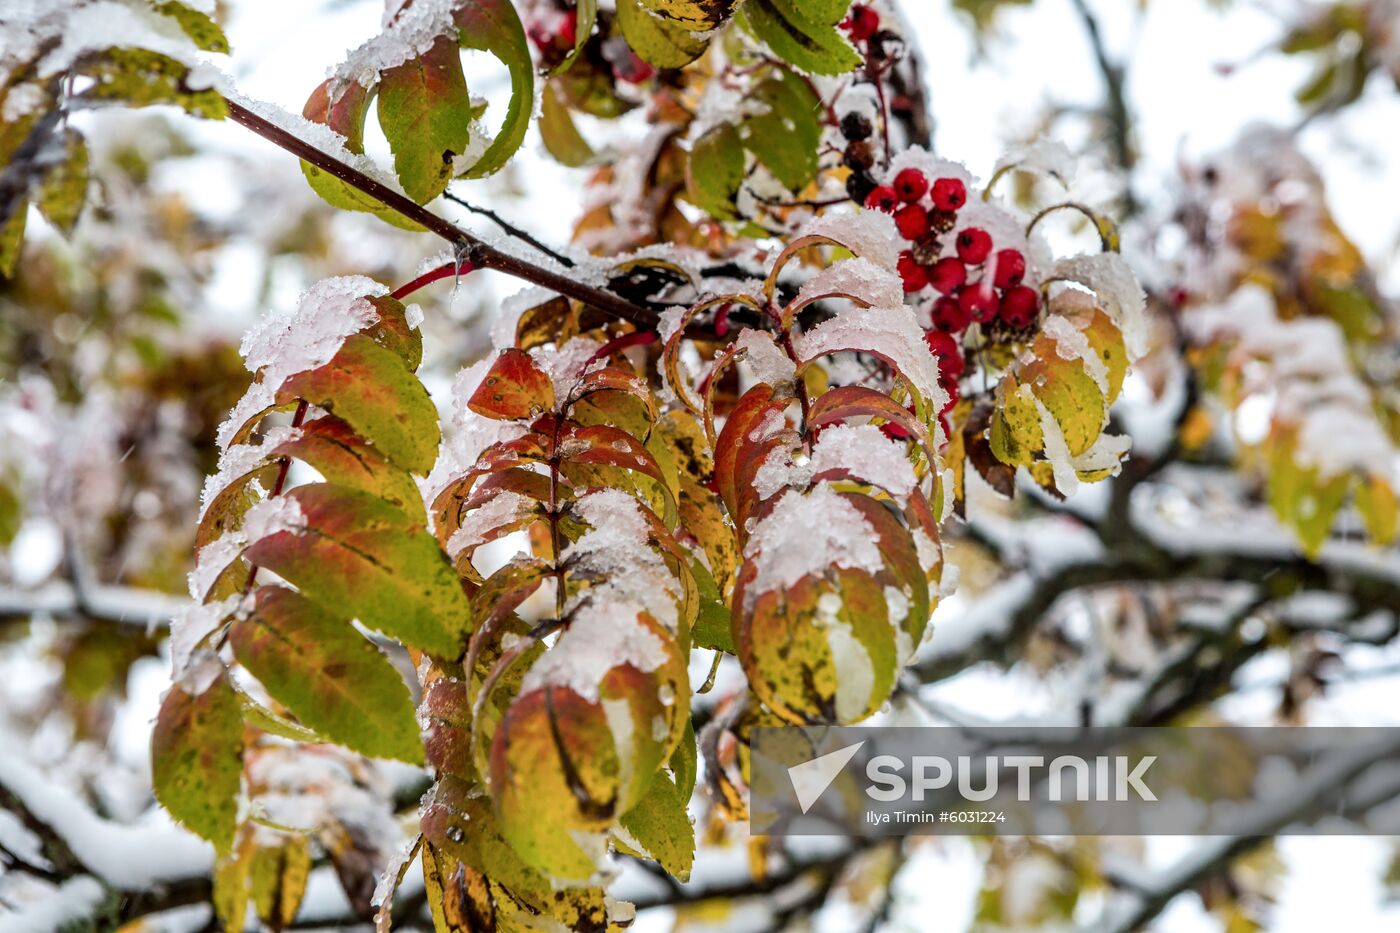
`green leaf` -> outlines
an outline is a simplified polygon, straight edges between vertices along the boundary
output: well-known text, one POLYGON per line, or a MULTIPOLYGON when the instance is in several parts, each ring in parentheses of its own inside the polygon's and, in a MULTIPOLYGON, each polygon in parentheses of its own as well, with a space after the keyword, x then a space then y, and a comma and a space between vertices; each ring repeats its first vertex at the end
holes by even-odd
POLYGON ((575 125, 569 110, 555 85, 550 83, 543 95, 539 128, 546 149, 555 160, 568 167, 580 167, 591 163, 596 157, 596 153, 580 133, 575 125))
POLYGON ((1364 477, 1358 477, 1355 489, 1355 502, 1371 542, 1378 546, 1387 546, 1394 542, 1400 529, 1400 501, 1395 490, 1382 475, 1371 474, 1364 477))
POLYGON ((227 39, 221 27, 211 17, 186 3, 174 0, 155 4, 155 12, 175 19, 181 29, 199 49, 204 51, 227 54, 230 49, 227 39))
POLYGON ((149 50, 133 48, 112 48, 83 57, 74 72, 93 79, 93 84, 77 96, 81 99, 105 101, 117 100, 137 107, 158 104, 175 104, 195 116, 212 119, 221 119, 227 115, 227 105, 222 95, 213 89, 192 90, 185 83, 190 71, 185 64, 171 57, 149 50))
POLYGON ((688 719, 686 723, 684 733, 670 760, 670 767, 675 779, 675 783, 684 797, 689 798, 693 792, 698 774, 698 746, 693 721, 688 719))
POLYGON ((218 851, 226 853, 231 846, 236 826, 242 763, 242 719, 240 703, 225 673, 221 673, 203 692, 192 696, 181 683, 173 686, 163 700, 152 736, 152 763, 153 789, 160 802, 178 822, 214 844, 218 851))
POLYGON ((66 234, 71 232, 85 203, 89 177, 88 173, 89 155, 82 134, 70 128, 63 130, 64 157, 46 176, 38 192, 36 205, 44 216, 56 227, 66 234))
POLYGON ((805 80, 788 70, 778 70, 753 90, 751 98, 766 106, 765 111, 747 118, 740 129, 744 144, 789 190, 797 191, 804 187, 815 177, 818 167, 818 148, 822 131, 820 119, 821 101, 805 80))
POLYGON ((28 210, 28 198, 20 198, 16 204, 13 212, 10 217, 4 219, 3 226, 0 226, 0 277, 8 278, 13 276, 21 251, 28 210))
POLYGON ((469 0, 453 14, 460 29, 459 42, 462 47, 491 53, 508 68, 512 86, 512 93, 506 116, 499 132, 480 158, 464 173, 464 177, 477 178, 492 174, 504 166, 522 143, 529 124, 534 98, 534 68, 524 30, 513 6, 508 0, 469 0))
POLYGON ((249 560, 278 574, 332 614, 353 614, 365 625, 439 656, 453 658, 462 653, 471 625, 471 609, 460 582, 434 538, 427 533, 421 520, 414 520, 390 504, 368 493, 320 482, 299 487, 286 494, 300 506, 309 530, 306 534, 283 532, 264 538, 246 552, 249 560))
POLYGON ((23 522, 23 510, 21 498, 6 477, 0 476, 0 547, 8 547, 13 541, 23 522))
POLYGON ((662 68, 679 68, 698 58, 708 46, 708 39, 697 37, 694 30, 649 12, 643 0, 617 0, 617 22, 629 46, 645 61, 662 68))
POLYGON ((732 125, 723 125, 710 130, 693 143, 687 167, 687 188, 689 200, 713 216, 722 219, 731 219, 737 217, 734 202, 744 179, 745 165, 744 150, 737 130, 732 125))
POLYGON ((304 835, 283 834, 277 844, 259 846, 252 855, 249 874, 250 892, 258 916, 273 930, 282 930, 293 922, 306 890, 312 863, 310 840, 304 835))
MULTIPOLYGON (((313 91, 303 109, 303 116, 310 121, 324 125, 344 138, 345 149, 356 154, 363 154, 363 137, 365 121, 372 95, 363 85, 352 81, 339 88, 337 96, 333 99, 329 93, 335 81, 328 79, 313 91)), ((300 166, 311 188, 326 202, 339 209, 371 213, 388 223, 399 228, 416 231, 423 229, 368 195, 303 160, 300 166)))
POLYGON ((378 118, 394 156, 395 171, 404 190, 412 199, 421 204, 431 200, 443 191, 452 176, 452 159, 470 146, 474 116, 456 43, 442 36, 423 55, 382 72, 378 95, 378 118))
POLYGON ((279 388, 279 402, 303 399, 330 411, 371 443, 386 459, 422 476, 430 470, 436 458, 440 437, 437 411, 422 384, 395 353, 378 345, 371 337, 359 334, 348 337, 335 357, 324 366, 293 375, 279 388))
POLYGON ((699 559, 691 560, 691 570, 696 582, 699 595, 699 614, 692 630, 692 642, 697 647, 723 651, 732 655, 735 651, 731 631, 730 613, 721 596, 717 585, 707 567, 699 559))
POLYGON ((411 697, 402 678, 381 652, 353 628, 346 617, 333 615, 290 589, 270 585, 257 591, 255 608, 249 617, 235 621, 229 637, 236 657, 264 686, 270 695, 308 726, 332 740, 364 755, 421 764, 423 753, 411 697))
POLYGON ((859 66, 862 60, 860 53, 848 42, 836 25, 840 18, 830 19, 831 13, 839 4, 819 2, 814 11, 808 13, 805 3, 800 10, 796 0, 747 0, 740 13, 750 32, 765 43, 781 58, 789 64, 805 72, 826 75, 844 74, 859 66))
POLYGON ((575 24, 575 43, 573 48, 563 61, 550 70, 549 74, 554 75, 568 70, 590 39, 597 21, 598 4, 596 0, 578 0, 575 4, 576 19, 575 24))
POLYGON ((689 879, 695 852, 695 832, 687 811, 688 797, 670 778, 663 774, 654 779, 639 804, 621 818, 620 823, 643 848, 643 853, 654 859, 669 873, 683 882, 689 879))

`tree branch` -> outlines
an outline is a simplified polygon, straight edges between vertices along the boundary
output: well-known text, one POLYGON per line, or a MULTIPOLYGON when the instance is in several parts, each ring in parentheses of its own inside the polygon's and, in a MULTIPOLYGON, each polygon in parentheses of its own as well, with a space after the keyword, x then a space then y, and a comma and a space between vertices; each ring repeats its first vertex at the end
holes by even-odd
POLYGON ((485 242, 414 202, 402 194, 354 169, 232 100, 228 100, 229 116, 233 121, 378 201, 386 207, 444 239, 473 267, 499 271, 585 303, 614 317, 628 321, 641 328, 654 329, 660 317, 655 310, 636 304, 608 291, 590 286, 576 276, 571 277, 509 254, 485 242))
POLYGON ((1123 212, 1126 217, 1136 213, 1138 206, 1132 188, 1131 173, 1137 161, 1132 142, 1132 121, 1125 94, 1125 68, 1110 59, 1097 18, 1089 8, 1086 0, 1071 0, 1082 22, 1104 84, 1105 97, 1104 114, 1109 126, 1111 148, 1116 162, 1124 175, 1123 212))

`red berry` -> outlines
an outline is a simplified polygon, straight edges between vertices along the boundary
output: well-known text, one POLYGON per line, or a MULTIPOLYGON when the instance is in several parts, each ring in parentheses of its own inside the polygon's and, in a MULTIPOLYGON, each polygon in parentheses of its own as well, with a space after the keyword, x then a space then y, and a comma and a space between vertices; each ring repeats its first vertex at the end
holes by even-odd
POLYGON ((867 208, 879 210, 889 213, 893 213, 899 205, 899 199, 893 188, 887 185, 880 185, 873 190, 864 201, 867 208))
POLYGON ((980 228, 970 227, 960 232, 956 240, 956 249, 959 257, 966 263, 970 265, 979 265, 984 262, 991 251, 992 239, 986 231, 980 228))
POLYGON ((1000 302, 999 315, 1005 322, 1015 327, 1026 327, 1034 321, 1039 303, 1039 292, 1028 286, 1020 285, 1006 291, 1000 302))
POLYGON ((928 191, 929 185, 927 177, 920 171, 914 168, 906 168, 897 173, 893 182, 893 186, 900 199, 908 204, 918 201, 928 191))
POLYGON ((972 322, 972 316, 970 312, 964 310, 957 299, 945 296, 940 298, 934 303, 931 313, 932 324, 939 329, 955 333, 959 333, 966 329, 972 322))
POLYGON ((955 380, 964 371, 965 363, 962 355, 960 342, 953 336, 943 331, 931 330, 924 333, 926 344, 937 359, 941 381, 955 380))
POLYGON ((966 266, 958 259, 953 256, 938 260, 931 268, 928 277, 930 282, 936 290, 945 294, 952 293, 965 284, 967 277, 966 266))
POLYGON ((963 182, 955 178, 942 178, 933 183, 932 190, 932 199, 936 208, 943 211, 958 211, 966 201, 966 190, 963 182))
POLYGON ((641 83, 653 77, 656 72, 655 67, 643 59, 630 49, 627 49, 627 56, 623 61, 614 63, 614 76, 620 80, 630 83, 641 83))
POLYGON ((1020 285, 1026 270, 1025 258, 1019 251, 1012 249, 1005 249, 997 252, 994 279, 995 286, 1002 289, 1009 289, 1020 285))
POLYGON ((571 48, 576 45, 577 37, 577 9, 570 9, 565 11, 558 31, 558 36, 567 47, 571 48))
POLYGON ((948 401, 940 411, 940 416, 945 415, 956 405, 960 398, 960 390, 958 381, 955 379, 940 379, 940 383, 947 393, 949 397, 948 401))
POLYGON ((884 435, 892 440, 903 440, 910 437, 910 433, 900 425, 894 422, 886 422, 880 426, 880 430, 884 435))
POLYGON ((957 294, 958 302, 963 311, 975 321, 984 323, 992 319, 997 313, 999 309, 999 302, 994 292, 989 289, 984 289, 980 282, 965 287, 957 294))
POLYGON ((918 240, 924 237, 930 230, 929 219, 926 211, 920 206, 916 204, 907 204, 894 212, 895 224, 901 236, 907 240, 918 240))
POLYGON ((864 4, 856 4, 851 6, 848 17, 842 22, 842 26, 847 30, 853 40, 860 41, 867 41, 878 31, 880 24, 880 18, 874 10, 864 4))
POLYGON ((898 271, 903 281, 903 286, 905 293, 913 293, 921 290, 928 285, 928 277, 927 270, 907 251, 900 255, 897 266, 898 271))

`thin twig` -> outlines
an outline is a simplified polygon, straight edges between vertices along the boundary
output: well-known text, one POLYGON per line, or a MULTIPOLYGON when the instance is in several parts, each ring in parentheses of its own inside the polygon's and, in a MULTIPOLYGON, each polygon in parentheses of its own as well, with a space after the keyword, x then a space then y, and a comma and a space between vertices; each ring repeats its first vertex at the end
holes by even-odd
POLYGON ((367 176, 230 99, 227 103, 231 120, 369 196, 388 208, 444 239, 463 255, 463 260, 478 268, 492 269, 530 282, 564 296, 582 301, 605 313, 648 329, 655 329, 659 318, 658 312, 627 300, 609 291, 587 285, 579 277, 562 274, 509 254, 483 241, 382 183, 367 176))
POLYGON ((1138 206, 1133 192, 1131 174, 1137 160, 1132 145, 1132 121, 1125 94, 1125 68, 1109 57, 1099 22, 1085 0, 1071 0, 1082 22, 1104 84, 1105 98, 1104 114, 1109 124, 1111 144, 1117 166, 1124 174, 1123 211, 1125 217, 1135 214, 1138 206))
POLYGON ((450 192, 444 192, 444 198, 474 213, 487 217, 508 234, 519 239, 563 265, 571 268, 575 266, 574 260, 554 250, 526 231, 505 220, 494 210, 474 205, 450 192))

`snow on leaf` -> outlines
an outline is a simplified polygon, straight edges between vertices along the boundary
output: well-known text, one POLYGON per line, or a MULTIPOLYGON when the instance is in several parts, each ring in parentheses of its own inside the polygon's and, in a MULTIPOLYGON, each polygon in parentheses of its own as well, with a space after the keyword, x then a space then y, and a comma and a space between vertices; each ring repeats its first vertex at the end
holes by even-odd
POLYGON ((745 548, 745 558, 753 564, 754 580, 746 589, 746 598, 776 589, 790 587, 805 576, 822 574, 832 567, 848 567, 875 573, 883 569, 883 561, 874 540, 874 530, 853 506, 824 483, 808 492, 788 491, 754 527, 745 548))
POLYGON ((1069 257, 1057 261, 1052 270, 1052 277, 1079 283, 1093 290, 1103 303, 1105 309, 1121 332, 1132 359, 1140 358, 1148 349, 1148 323, 1145 313, 1145 294, 1128 264, 1119 254, 1109 252, 1069 257))
POLYGON ((246 333, 239 347, 250 372, 262 373, 264 383, 276 387, 291 375, 325 365, 334 357, 347 337, 373 326, 379 319, 376 309, 367 299, 388 294, 387 287, 364 276, 343 276, 322 280, 301 295, 294 312, 264 316, 246 333))
POLYGON ((744 359, 758 380, 776 387, 793 385, 796 373, 795 364, 776 344, 770 333, 746 327, 736 341, 737 347, 744 352, 744 359))

